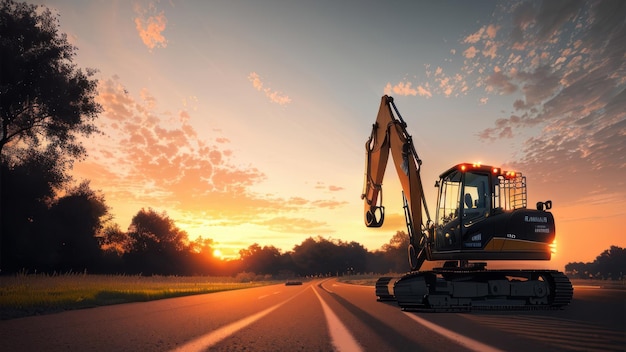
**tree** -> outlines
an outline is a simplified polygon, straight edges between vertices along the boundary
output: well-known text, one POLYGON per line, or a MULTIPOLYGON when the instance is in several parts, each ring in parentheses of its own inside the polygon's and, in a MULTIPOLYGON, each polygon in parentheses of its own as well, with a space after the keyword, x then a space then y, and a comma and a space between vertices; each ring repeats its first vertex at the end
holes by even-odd
POLYGON ((2 218, 0 222, 1 244, 0 248, 2 252, 1 263, 3 270, 19 270, 26 268, 44 270, 52 265, 55 260, 49 250, 53 244, 49 242, 50 238, 43 235, 48 228, 47 223, 49 207, 56 197, 56 190, 61 188, 67 182, 67 178, 56 162, 57 156, 54 151, 39 152, 35 150, 20 153, 20 159, 13 162, 2 160, 1 165, 2 182, 0 183, 2 218))
POLYGON ((102 249, 105 253, 112 254, 121 257, 122 255, 130 250, 131 242, 129 235, 125 232, 121 230, 118 224, 110 224, 105 226, 99 238, 99 244, 102 249))
POLYGON ((110 220, 109 210, 102 195, 97 193, 90 188, 89 181, 84 181, 79 185, 68 190, 64 196, 57 199, 51 206, 49 212, 49 228, 46 234, 54 239, 59 258, 58 269, 66 271, 81 271, 85 269, 97 269, 102 259, 102 251, 97 237, 103 228, 106 221, 110 220))
POLYGON ((621 280, 626 273, 626 249, 616 246, 612 246, 607 250, 603 251, 596 259, 594 262, 597 271, 603 279, 621 280))
POLYGON ((99 245, 103 253, 102 266, 103 272, 114 273, 124 272, 125 271, 123 260, 124 254, 127 253, 130 247, 130 238, 127 232, 122 231, 117 223, 108 223, 102 230, 99 236, 97 237, 99 245))
POLYGON ((151 208, 147 209, 142 209, 132 218, 129 230, 129 234, 132 240, 130 252, 148 252, 152 251, 161 252, 173 251, 175 252, 184 250, 187 242, 187 234, 176 226, 174 222, 165 212, 159 213, 151 208))
POLYGON ((130 247, 127 256, 134 270, 145 273, 170 274, 178 274, 183 273, 187 254, 189 254, 188 238, 187 233, 178 228, 175 224, 173 220, 169 218, 165 212, 159 213, 150 208, 148 210, 142 209, 132 218, 128 233, 130 240, 130 247))
POLYGON ((80 70, 71 62, 77 48, 68 43, 66 34, 58 32, 58 20, 48 8, 16 2, 12 0, 3 0, 0 6, 0 96, 0 151, 4 152, 5 145, 19 143, 26 148, 36 148, 44 144, 53 146, 74 157, 84 156, 85 150, 77 139, 75 133, 87 135, 97 131, 93 121, 101 111, 101 107, 95 100, 97 93, 97 81, 89 78, 95 74, 93 69, 80 70))
POLYGON ((612 246, 607 250, 603 251, 594 261, 589 263, 577 262, 569 263, 565 266, 565 270, 568 276, 575 278, 583 278, 587 279, 591 278, 602 279, 623 280, 626 276, 626 249, 616 246, 612 246))
POLYGON ((340 242, 341 246, 340 247, 343 254, 342 256, 344 260, 344 272, 348 274, 352 274, 362 272, 366 270, 368 255, 367 257, 368 252, 362 245, 354 241, 347 243, 340 242))
MULTIPOLYGON (((87 136, 98 131, 93 122, 102 109, 95 99, 97 92, 97 80, 90 78, 97 72, 92 69, 81 70, 72 63, 76 48, 69 43, 66 35, 58 32, 58 20, 48 8, 9 0, 0 0, 0 158, 3 164, 9 165, 8 169, 3 168, 2 178, 9 177, 4 173, 12 171, 10 166, 15 165, 26 151, 37 151, 57 156, 59 165, 64 169, 75 159, 85 156, 86 152, 77 137, 81 135, 87 136)), ((5 251, 0 246, 0 253, 5 251)))
POLYGON ((336 240, 329 240, 319 236, 316 238, 309 237, 300 244, 295 246, 291 254, 294 263, 298 269, 298 273, 302 275, 335 275, 341 273, 356 271, 360 271, 365 265, 364 260, 363 247, 355 242, 349 244, 336 240))
POLYGON ((389 264, 388 270, 394 272, 403 272, 409 269, 407 249, 409 244, 409 238, 405 231, 397 231, 395 235, 390 239, 389 243, 382 246, 382 250, 387 263, 389 264))
POLYGON ((280 250, 273 246, 265 246, 261 247, 256 242, 248 247, 248 249, 243 249, 239 251, 240 256, 243 263, 244 270, 253 272, 259 274, 275 274, 280 270, 281 258, 280 250))

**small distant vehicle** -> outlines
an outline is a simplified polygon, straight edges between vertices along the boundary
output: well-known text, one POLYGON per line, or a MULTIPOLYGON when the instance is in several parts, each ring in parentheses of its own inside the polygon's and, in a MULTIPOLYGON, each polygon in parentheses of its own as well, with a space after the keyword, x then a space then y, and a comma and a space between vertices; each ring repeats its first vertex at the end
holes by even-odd
POLYGON ((301 285, 303 284, 302 281, 292 280, 288 280, 285 284, 286 286, 290 286, 301 285))
POLYGON ((465 310, 477 308, 502 310, 515 309, 541 309, 562 308, 571 303, 573 288, 567 276, 556 270, 526 270, 520 269, 486 270, 486 262, 469 262, 493 260, 550 260, 555 239, 555 223, 553 215, 549 211, 552 207, 552 201, 538 202, 535 209, 527 209, 526 178, 521 173, 473 163, 462 163, 453 166, 441 174, 435 186, 439 188, 435 221, 431 220, 423 191, 420 173, 422 162, 418 156, 410 136, 406 129, 407 125, 398 112, 392 97, 386 95, 382 99, 376 121, 366 145, 366 166, 363 194, 366 227, 381 227, 384 220, 384 208, 382 204, 382 184, 390 151, 403 191, 403 200, 409 240, 408 257, 410 272, 401 277, 381 277, 376 284, 376 294, 379 301, 395 300, 403 310, 430 310, 434 311, 465 310), (427 271, 419 271, 425 260, 445 262, 442 267, 427 271))

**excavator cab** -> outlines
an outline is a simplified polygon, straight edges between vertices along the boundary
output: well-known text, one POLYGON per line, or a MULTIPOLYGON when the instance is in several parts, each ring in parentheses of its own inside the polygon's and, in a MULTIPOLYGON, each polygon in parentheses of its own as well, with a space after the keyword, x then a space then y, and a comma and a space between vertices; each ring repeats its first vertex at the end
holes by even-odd
MULTIPOLYGON (((467 165, 462 164, 452 168, 440 176, 440 181, 436 184, 439 188, 438 205, 436 215, 434 231, 436 250, 455 249, 459 250, 463 248, 462 243, 463 237, 474 224, 486 220, 492 213, 492 198, 491 175, 483 169, 474 167, 469 171, 467 165)), ((480 247, 479 243, 473 242, 464 246, 471 248, 480 247)))
POLYGON ((440 175, 440 180, 435 184, 438 188, 438 201, 434 225, 430 231, 432 236, 431 251, 434 258, 445 260, 494 260, 498 259, 541 260, 549 260, 551 256, 551 245, 555 237, 554 221, 552 214, 546 211, 551 207, 551 202, 540 202, 537 210, 527 209, 526 178, 521 173, 504 171, 500 168, 477 164, 457 164, 440 175))

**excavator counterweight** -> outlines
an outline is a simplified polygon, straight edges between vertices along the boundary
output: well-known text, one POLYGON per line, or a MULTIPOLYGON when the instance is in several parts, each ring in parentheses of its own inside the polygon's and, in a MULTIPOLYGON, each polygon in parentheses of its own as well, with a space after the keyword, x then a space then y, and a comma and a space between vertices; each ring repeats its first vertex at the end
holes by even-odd
POLYGON ((573 295, 573 288, 568 278, 561 272, 553 270, 526 270, 520 269, 488 270, 484 261, 503 260, 550 260, 555 236, 555 224, 551 209, 552 201, 538 202, 536 209, 527 209, 526 177, 518 172, 504 170, 500 168, 472 163, 462 163, 453 166, 441 174, 436 184, 438 191, 435 219, 431 220, 423 190, 420 173, 422 162, 418 156, 405 122, 400 115, 392 98, 385 95, 382 99, 376 121, 366 145, 366 162, 363 194, 366 227, 381 227, 384 221, 384 207, 382 203, 382 184, 390 152, 403 191, 404 209, 409 240, 408 253, 408 273, 400 277, 381 277, 376 284, 377 300, 396 300, 402 309, 434 310, 438 311, 480 309, 537 309, 562 308, 569 304, 573 295), (419 271, 424 261, 445 261, 443 267, 427 271, 419 271))

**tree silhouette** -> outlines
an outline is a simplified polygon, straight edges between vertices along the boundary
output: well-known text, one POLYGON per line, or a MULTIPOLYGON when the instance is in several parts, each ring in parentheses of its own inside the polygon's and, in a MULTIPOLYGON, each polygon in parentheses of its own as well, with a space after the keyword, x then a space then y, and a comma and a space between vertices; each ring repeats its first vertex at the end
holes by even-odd
POLYGON ((69 189, 66 195, 57 199, 51 206, 49 212, 49 236, 53 237, 58 253, 59 261, 57 268, 64 271, 77 271, 99 269, 102 251, 96 236, 101 232, 105 221, 109 220, 109 211, 103 196, 90 189, 88 181, 83 181, 79 186, 69 189))
POLYGON ((128 233, 130 240, 129 250, 127 256, 130 270, 147 274, 180 274, 184 272, 186 256, 189 252, 187 233, 178 228, 165 212, 159 213, 150 208, 148 210, 142 209, 132 218, 128 233))
POLYGON ((622 279, 626 273, 626 249, 616 246, 612 246, 607 250, 603 251, 596 259, 594 263, 596 267, 596 271, 605 279, 615 279, 613 280, 622 279))
POLYGON ((340 247, 341 256, 343 259, 343 269, 341 272, 348 274, 352 274, 357 273, 364 272, 367 267, 368 255, 368 251, 360 244, 353 241, 348 243, 340 242, 340 247))
POLYGON ((581 278, 588 279, 592 278, 599 279, 623 280, 626 276, 626 249, 616 246, 612 246, 607 250, 603 251, 594 261, 589 263, 577 262, 569 263, 565 266, 565 270, 568 275, 573 278, 581 278))
POLYGON ((392 237, 388 243, 382 246, 382 252, 385 262, 388 266, 387 270, 396 273, 404 272, 410 269, 408 261, 408 256, 407 251, 409 243, 409 238, 405 231, 397 231, 396 234, 392 237))
POLYGON ((0 151, 4 152, 4 146, 18 141, 28 148, 37 148, 45 141, 45 145, 54 147, 73 157, 79 157, 85 154, 84 148, 76 139, 75 133, 89 135, 97 130, 92 122, 101 110, 101 106, 95 102, 97 81, 89 79, 96 71, 87 68, 86 72, 76 68, 72 61, 76 48, 68 43, 66 34, 58 33, 58 20, 48 8, 7 0, 0 2, 0 78, 0 116, 2 124, 0 134, 0 151))
POLYGON ((300 275, 333 275, 357 272, 362 272, 367 266, 367 250, 361 245, 355 242, 346 243, 339 240, 329 240, 319 236, 315 238, 310 237, 304 240, 300 245, 296 245, 291 253, 291 257, 300 275))
MULTIPOLYGON (((98 131, 93 122, 102 109, 95 99, 97 92, 97 81, 90 79, 95 73, 93 69, 80 70, 72 62, 76 48, 68 43, 66 35, 58 32, 58 20, 48 8, 9 0, 1 0, 0 6, 0 156, 3 166, 1 178, 5 179, 15 166, 24 160, 24 156, 36 151, 47 154, 47 161, 54 161, 59 165, 54 169, 65 172, 73 160, 84 156, 86 151, 76 136, 81 135, 87 136, 98 131), (49 158, 56 155, 56 160, 49 158)), ((5 231, 0 232, 0 245, 5 242, 2 238, 5 231)), ((4 248, 0 247, 0 254, 7 252, 4 248)), ((27 194, 29 189, 17 189, 27 194)), ((6 215, 2 206, 0 214, 6 215)), ((0 257, 0 263, 5 261, 0 257)))
POLYGON ((227 275, 234 274, 228 271, 224 261, 214 256, 214 242, 212 239, 199 236, 188 245, 188 260, 186 264, 186 271, 194 275, 227 275))
POLYGON ((49 205, 53 202, 56 189, 60 189, 67 180, 67 178, 56 162, 57 156, 54 151, 39 152, 34 150, 21 153, 21 160, 10 162, 2 159, 1 168, 2 181, 0 184, 2 216, 0 223, 2 260, 1 269, 12 271, 28 268, 42 270, 51 269, 56 260, 55 255, 48 250, 54 245, 50 236, 46 236, 49 229, 47 222, 49 205))
POLYGON ((106 253, 120 257, 131 249, 131 239, 127 232, 122 231, 117 223, 105 226, 98 238, 101 249, 106 253))
POLYGON ((273 246, 264 246, 262 247, 256 243, 254 243, 247 248, 239 251, 240 257, 241 258, 244 270, 260 274, 269 274, 276 273, 280 270, 281 260, 281 255, 280 250, 273 246))

